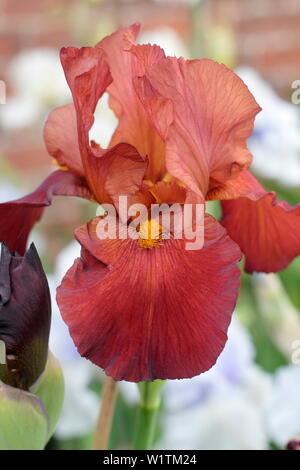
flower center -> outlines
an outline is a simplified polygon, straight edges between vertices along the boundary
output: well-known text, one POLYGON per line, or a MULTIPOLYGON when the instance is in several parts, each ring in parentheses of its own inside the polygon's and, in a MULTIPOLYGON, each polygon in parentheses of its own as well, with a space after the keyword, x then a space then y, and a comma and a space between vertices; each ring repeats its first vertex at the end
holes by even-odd
POLYGON ((141 248, 151 249, 155 247, 163 244, 162 239, 162 226, 154 219, 148 219, 140 224, 139 232, 139 236, 138 243, 141 248))
POLYGON ((52 165, 59 167, 57 168, 63 171, 68 171, 69 169, 68 167, 64 165, 60 165, 57 161, 56 159, 52 159, 52 165))

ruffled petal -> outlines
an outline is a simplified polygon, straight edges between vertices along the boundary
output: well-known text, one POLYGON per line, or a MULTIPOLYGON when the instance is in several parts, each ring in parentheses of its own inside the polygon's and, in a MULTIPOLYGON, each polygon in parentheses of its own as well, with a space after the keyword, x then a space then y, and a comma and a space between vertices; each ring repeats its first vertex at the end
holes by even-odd
POLYGON ((79 149, 81 156, 85 176, 89 182, 93 179, 93 173, 90 167, 90 160, 92 153, 89 141, 89 132, 94 122, 94 113, 97 103, 112 80, 107 61, 104 53, 101 49, 89 47, 84 47, 80 49, 73 47, 70 47, 61 49, 61 60, 65 73, 67 81, 71 90, 76 111, 79 149))
POLYGON ((156 205, 157 204, 165 203, 169 204, 173 204, 175 203, 182 204, 186 203, 187 193, 186 189, 180 186, 175 182, 167 182, 161 181, 149 188, 149 192, 154 196, 156 205))
POLYGON ((234 178, 229 180, 222 184, 210 178, 210 188, 206 196, 206 200, 221 200, 236 199, 242 197, 246 197, 252 200, 256 200, 265 195, 267 193, 264 189, 252 174, 248 171, 242 171, 234 178))
POLYGON ((22 255, 24 254, 28 237, 35 223, 39 221, 42 215, 44 207, 51 204, 53 196, 57 195, 76 196, 92 200, 93 196, 88 188, 84 179, 67 171, 57 170, 48 176, 46 180, 32 193, 20 199, 0 204, 0 217, 1 221, 0 232, 0 241, 4 241, 7 244, 11 251, 15 251, 22 255))
MULTIPOLYGON (((100 202, 109 202, 117 201, 118 195, 131 195, 139 189, 143 180, 147 166, 147 159, 140 155, 132 145, 120 143, 107 151, 97 147, 89 148, 89 185, 96 200, 100 202)), ((76 112, 73 104, 56 109, 51 113, 45 126, 44 135, 46 144, 48 151, 56 160, 59 165, 66 167, 75 174, 84 175, 84 171, 80 154, 77 133, 76 112)))
POLYGON ((300 205, 292 206, 285 202, 277 201, 275 192, 266 192, 251 174, 246 172, 238 182, 236 188, 232 188, 231 196, 236 195, 237 199, 222 201, 223 216, 221 222, 228 232, 230 236, 240 247, 246 258, 245 270, 250 273, 254 271, 261 272, 276 272, 285 268, 294 258, 300 254, 300 205))
POLYGON ((97 219, 77 231, 76 235, 83 247, 82 255, 68 272, 57 292, 57 300, 63 317, 68 325, 74 341, 80 353, 104 369, 106 373, 116 379, 136 382, 158 379, 170 379, 191 377, 207 370, 213 365, 223 348, 227 338, 226 334, 239 289, 239 270, 236 264, 240 257, 240 252, 237 246, 214 219, 207 215, 204 249, 196 251, 184 250, 183 240, 165 240, 162 245, 152 249, 142 249, 135 240, 99 240, 96 236, 97 219))
POLYGON ((137 92, 154 125, 166 141, 166 165, 169 172, 187 185, 195 192, 201 191, 205 195, 209 187, 209 179, 213 178, 219 182, 223 182, 237 175, 239 171, 247 169, 251 163, 252 157, 246 146, 246 140, 252 132, 254 117, 261 110, 247 87, 237 75, 225 66, 206 59, 188 61, 169 57, 148 68, 144 77, 137 78, 135 82, 137 92), (168 127, 166 122, 167 104, 164 100, 168 100, 173 106, 173 119, 168 127), (161 109, 159 113, 155 111, 155 102, 159 103, 161 109))
POLYGON ((118 203, 118 195, 130 196, 140 189, 144 178, 148 163, 148 159, 140 155, 134 147, 129 144, 121 143, 108 150, 94 149, 89 158, 89 173, 90 175, 89 184, 97 201, 101 203, 113 202, 116 206, 118 203))
POLYGON ((75 108, 73 104, 69 104, 58 108, 51 112, 46 122, 44 129, 44 139, 48 153, 55 159, 60 166, 69 168, 68 169, 72 172, 81 176, 84 176, 84 171, 79 148, 77 126, 77 121, 75 108))
POLYGON ((93 47, 84 47, 80 49, 73 47, 61 48, 60 55, 66 78, 72 93, 75 106, 78 113, 77 119, 79 119, 79 128, 83 127, 85 131, 90 129, 94 121, 93 115, 97 104, 100 98, 112 80, 107 61, 104 53, 101 49, 93 47))
POLYGON ((135 146, 140 154, 149 156, 149 165, 147 171, 146 178, 154 182, 162 178, 165 172, 165 165, 164 160, 165 148, 164 143, 149 120, 146 113, 139 100, 134 88, 132 80, 135 75, 140 74, 144 74, 146 66, 150 66, 158 62, 165 57, 164 52, 157 46, 146 45, 140 46, 134 46, 133 44, 139 30, 139 25, 135 24, 128 28, 121 29, 104 39, 96 46, 100 49, 105 51, 113 79, 113 83, 109 86, 108 91, 110 95, 110 104, 120 121, 119 125, 114 134, 111 141, 110 147, 120 142, 126 142, 135 146))
POLYGON ((135 147, 126 143, 119 143, 108 150, 104 150, 94 144, 90 145, 88 134, 94 120, 93 114, 98 101, 112 80, 104 50, 98 47, 77 49, 72 47, 61 50, 61 58, 68 82, 72 92, 77 116, 78 140, 84 171, 90 187, 98 202, 102 203, 112 202, 119 194, 126 195, 134 193, 141 185, 147 166, 146 158, 140 156, 135 147))

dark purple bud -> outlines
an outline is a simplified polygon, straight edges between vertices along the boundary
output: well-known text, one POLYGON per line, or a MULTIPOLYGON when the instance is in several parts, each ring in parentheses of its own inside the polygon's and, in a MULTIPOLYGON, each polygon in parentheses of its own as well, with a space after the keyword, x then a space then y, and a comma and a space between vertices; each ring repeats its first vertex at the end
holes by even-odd
POLYGON ((291 439, 288 443, 286 447, 286 450, 300 450, 300 437, 296 437, 296 438, 291 439))
POLYGON ((10 267, 11 255, 9 250, 5 243, 2 243, 1 247, 0 270, 0 306, 5 305, 9 300, 11 294, 10 271, 10 267))
POLYGON ((0 366, 0 380, 9 385, 26 390, 36 381, 43 371, 47 360, 49 335, 51 315, 51 303, 48 282, 35 247, 33 243, 23 257, 11 254, 6 245, 2 244, 0 263, 0 341, 5 345, 6 357, 6 364, 0 366))

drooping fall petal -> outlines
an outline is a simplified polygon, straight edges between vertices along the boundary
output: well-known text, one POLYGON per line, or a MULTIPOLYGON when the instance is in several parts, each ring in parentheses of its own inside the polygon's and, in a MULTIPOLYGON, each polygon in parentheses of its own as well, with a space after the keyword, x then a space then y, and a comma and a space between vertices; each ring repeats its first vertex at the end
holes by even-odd
POLYGON ((67 171, 57 170, 49 175, 43 183, 32 193, 20 199, 0 204, 0 217, 1 221, 0 232, 0 241, 4 241, 12 251, 17 251, 20 255, 24 254, 28 237, 35 223, 39 221, 42 215, 45 206, 50 206, 53 196, 59 195, 74 196, 90 199, 93 197, 84 179, 67 171))
POLYGON ((11 255, 7 247, 2 245, 0 265, 0 340, 5 343, 7 366, 2 366, 0 378, 3 382, 9 385, 26 390, 36 381, 44 370, 47 361, 51 311, 51 304, 48 283, 36 250, 33 244, 23 257, 11 255))
POLYGON ((239 199, 222 201, 223 216, 221 221, 222 225, 226 228, 230 236, 240 247, 246 258, 245 270, 250 273, 254 271, 261 272, 276 272, 285 268, 294 258, 300 254, 300 205, 294 207, 285 202, 277 201, 275 192, 267 193, 261 198, 255 201, 245 197, 239 199))
POLYGON ((260 109, 247 87, 237 75, 225 66, 207 59, 186 61, 182 58, 178 59, 169 57, 156 64, 147 68, 145 74, 135 80, 136 90, 154 124, 166 142, 166 165, 169 172, 187 185, 195 192, 201 191, 205 195, 209 187, 209 179, 213 178, 219 182, 223 182, 235 176, 240 171, 247 169, 251 163, 252 157, 246 146, 246 140, 252 132, 254 118, 260 109), (165 112, 155 112, 155 101, 163 106, 163 99, 172 103, 174 116, 172 123, 166 127, 165 112))
POLYGON ((58 304, 79 352, 104 369, 106 373, 116 379, 136 382, 146 380, 191 377, 210 368, 215 362, 227 339, 226 333, 239 289, 239 270, 236 265, 240 257, 240 251, 214 219, 207 215, 204 249, 196 251, 185 251, 183 240, 164 240, 163 244, 152 249, 141 248, 135 240, 99 240, 96 235, 97 219, 77 231, 76 235, 83 247, 81 256, 67 273, 57 293, 58 304))
MULTIPOLYGON (((233 179, 231 189, 223 193, 222 209, 223 213, 221 223, 227 230, 230 236, 240 247, 246 258, 245 270, 250 273, 254 271, 261 272, 276 272, 285 268, 294 258, 300 254, 300 205, 294 207, 285 202, 277 201, 275 192, 266 192, 255 178, 248 172, 244 172, 242 176, 238 178, 235 187, 233 179), (230 195, 237 199, 227 200, 230 195)), ((222 192, 218 195, 222 197, 222 192)))
POLYGON ((107 88, 111 98, 110 104, 120 121, 119 125, 114 135, 110 144, 112 146, 120 142, 126 142, 135 146, 140 154, 149 156, 149 165, 147 170, 146 177, 154 182, 161 179, 165 172, 164 156, 165 150, 164 143, 151 123, 137 95, 133 85, 133 77, 137 74, 144 74, 146 66, 150 66, 158 62, 165 57, 164 51, 157 46, 146 45, 140 46, 134 46, 134 42, 139 31, 139 25, 135 24, 128 28, 120 29, 113 34, 103 39, 96 47, 105 51, 113 79, 113 83, 107 88))

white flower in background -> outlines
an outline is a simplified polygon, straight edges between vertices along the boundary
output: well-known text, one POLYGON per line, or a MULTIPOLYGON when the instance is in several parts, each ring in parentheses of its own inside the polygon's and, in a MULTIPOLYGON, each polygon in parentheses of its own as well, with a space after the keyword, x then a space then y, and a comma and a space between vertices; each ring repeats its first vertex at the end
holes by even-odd
POLYGON ((121 392, 122 396, 129 405, 134 405, 138 403, 139 399, 140 396, 139 391, 137 384, 132 382, 121 381, 118 383, 118 387, 121 392))
POLYGON ((14 96, 7 98, 7 103, 0 108, 0 126, 6 131, 23 128, 34 122, 38 119, 40 109, 38 103, 34 101, 30 98, 22 96, 14 96))
POLYGON ((73 264, 76 258, 80 257, 81 247, 78 242, 74 240, 65 247, 60 253, 56 259, 55 270, 55 276, 57 281, 60 282, 60 281, 67 271, 73 264))
MULTIPOLYGON (((199 375, 190 379, 171 380, 167 382, 164 389, 165 403, 169 413, 171 413, 187 409, 203 402, 209 395, 219 392, 229 384, 233 385, 240 382, 243 378, 254 360, 255 352, 250 336, 247 330, 241 326, 238 320, 234 319, 231 324, 228 332, 229 338, 223 351, 219 357, 215 366, 207 372, 199 375)), ((121 381, 119 386, 127 402, 131 404, 137 403, 139 398, 139 393, 135 383, 121 381)))
POLYGON ((23 51, 14 57, 9 64, 6 73, 6 80, 13 91, 13 95, 7 98, 7 104, 1 107, 0 124, 6 130, 28 126, 43 116, 51 107, 55 107, 71 101, 71 95, 66 81, 57 50, 49 48, 35 48, 23 51))
POLYGON ((223 351, 219 357, 216 364, 210 370, 191 379, 169 381, 166 386, 166 401, 168 409, 173 412, 188 408, 203 401, 212 394, 222 393, 224 388, 238 384, 243 380, 254 360, 255 353, 249 333, 245 328, 241 326, 236 317, 230 325, 228 333, 228 340, 223 351))
POLYGON ((225 390, 221 395, 209 397, 203 405, 199 405, 189 409, 184 413, 179 413, 167 416, 166 421, 166 434, 162 443, 156 447, 160 449, 189 449, 212 450, 257 450, 266 449, 268 441, 264 428, 264 424, 261 411, 255 402, 251 402, 240 389, 231 388, 225 394, 225 390))
POLYGON ((81 436, 91 431, 95 427, 98 411, 100 404, 98 395, 89 389, 89 385, 95 377, 101 378, 101 371, 89 361, 81 357, 77 351, 71 338, 66 325, 62 319, 57 305, 55 300, 56 288, 60 283, 67 270, 71 267, 74 261, 80 255, 80 245, 74 241, 61 252, 57 259, 55 274, 49 279, 49 283, 52 296, 52 321, 49 346, 51 350, 60 361, 64 374, 65 380, 65 397, 63 409, 56 430, 56 435, 61 438, 69 438, 81 436))
POLYGON ((261 273, 255 273, 252 277, 252 282, 257 303, 261 313, 261 318, 272 340, 278 349, 290 360, 292 352, 292 343, 300 339, 300 312, 292 303, 278 275, 271 273, 267 274, 261 273))
POLYGON ((168 449, 262 449, 267 448, 268 441, 264 425, 263 408, 270 393, 271 377, 254 364, 255 352, 248 331, 235 319, 230 326, 228 334, 228 341, 216 364, 211 370, 192 379, 168 382, 165 390, 166 416, 164 437, 157 447, 168 449), (240 425, 245 422, 245 426, 240 425))
POLYGON ((277 445, 284 448, 290 439, 300 435, 300 401, 299 397, 300 385, 300 365, 289 365, 291 366, 281 367, 276 373, 274 379, 274 385, 271 398, 266 409, 269 436, 277 445))
POLYGON ((103 148, 108 148, 111 138, 118 124, 118 119, 110 108, 109 105, 109 97, 108 93, 104 93, 97 105, 94 115, 94 123, 89 133, 90 140, 93 140, 99 144, 103 148))
POLYGON ((265 372, 261 367, 254 363, 249 368, 240 384, 241 391, 243 392, 245 397, 250 402, 254 403, 260 409, 264 409, 269 400, 271 396, 273 384, 273 376, 270 374, 265 372))
POLYGON ((62 412, 57 425, 55 433, 56 437, 64 439, 78 437, 82 436, 92 431, 95 427, 100 405, 99 397, 92 391, 87 388, 91 378, 90 372, 84 360, 77 360, 75 365, 75 362, 67 364, 61 361, 64 375, 65 385, 65 397, 62 412))
POLYGON ((71 99, 71 96, 60 61, 59 54, 56 49, 46 48, 36 48, 25 50, 13 58, 9 65, 8 72, 8 78, 12 87, 14 88, 16 94, 29 97, 46 104, 50 102, 59 104, 67 99, 71 99))
POLYGON ((1 178, 0 179, 0 203, 2 203, 16 199, 22 196, 23 195, 19 188, 13 185, 1 178))
POLYGON ((249 88, 262 110, 256 117, 255 122, 253 135, 249 140, 249 147, 254 156, 253 169, 263 177, 270 179, 275 179, 282 184, 292 186, 300 186, 300 115, 297 107, 279 97, 269 84, 254 70, 248 67, 239 67, 236 71, 249 88))
POLYGON ((176 32, 173 28, 167 26, 143 32, 138 36, 138 44, 156 44, 163 48, 167 56, 183 57, 187 58, 189 55, 188 50, 182 39, 176 32))

